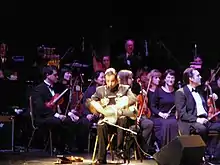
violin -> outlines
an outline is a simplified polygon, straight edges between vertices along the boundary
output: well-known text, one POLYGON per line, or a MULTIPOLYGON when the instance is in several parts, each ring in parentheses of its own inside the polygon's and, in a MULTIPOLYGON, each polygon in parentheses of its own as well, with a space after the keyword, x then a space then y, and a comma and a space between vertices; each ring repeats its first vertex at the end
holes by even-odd
POLYGON ((206 85, 209 91, 209 93, 211 96, 211 97, 209 96, 207 100, 208 112, 208 116, 209 120, 216 121, 218 119, 219 109, 216 108, 215 100, 214 100, 212 96, 213 94, 212 88, 211 87, 207 81, 206 85))
POLYGON ((77 84, 74 88, 74 90, 72 94, 72 108, 70 108, 75 110, 75 115, 80 116, 84 113, 82 112, 83 110, 82 103, 81 103, 83 96, 82 87, 78 85, 77 84))
POLYGON ((63 96, 68 90, 68 88, 66 89, 60 94, 56 94, 52 97, 50 101, 45 103, 46 107, 50 108, 51 109, 56 110, 56 106, 62 104, 64 101, 63 96))
POLYGON ((82 116, 83 112, 83 107, 82 102, 81 104, 83 98, 82 85, 79 80, 78 78, 80 77, 76 77, 73 84, 72 89, 72 96, 70 108, 70 109, 74 110, 72 111, 75 115, 80 116, 82 116))
POLYGON ((209 91, 210 96, 211 94, 211 98, 209 95, 207 99, 208 113, 208 118, 211 120, 216 121, 218 119, 218 115, 217 115, 220 110, 216 108, 215 100, 213 99, 212 94, 213 96, 213 92, 211 86, 208 84, 213 81, 215 77, 220 70, 219 64, 218 63, 216 71, 212 73, 210 80, 211 81, 207 81, 205 84, 206 86, 205 91, 207 91, 207 92, 209 91), (208 91, 207 90, 208 88, 208 91))
POLYGON ((148 97, 144 96, 141 94, 140 93, 137 97, 139 107, 138 110, 138 114, 139 118, 140 116, 144 115, 148 118, 150 118, 151 114, 151 112, 147 105, 148 103, 148 97))
POLYGON ((140 93, 137 97, 138 107, 138 112, 139 120, 141 116, 144 115, 148 118, 150 118, 151 114, 151 112, 148 106, 147 107, 148 103, 148 99, 147 95, 150 87, 151 81, 152 80, 151 77, 148 83, 147 90, 146 92, 142 87, 142 85, 143 84, 139 83, 141 87, 141 95, 140 93))

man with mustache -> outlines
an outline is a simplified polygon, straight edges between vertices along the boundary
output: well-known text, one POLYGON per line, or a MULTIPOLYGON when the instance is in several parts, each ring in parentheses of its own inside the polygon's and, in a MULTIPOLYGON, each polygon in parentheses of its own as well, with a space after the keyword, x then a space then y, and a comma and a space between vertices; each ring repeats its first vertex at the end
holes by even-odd
MULTIPOLYGON (((98 87, 97 87, 96 91, 92 96, 90 101, 94 101, 99 104, 100 109, 96 111, 100 112, 104 110, 103 107, 105 106, 112 105, 116 105, 116 101, 118 97, 127 96, 128 98, 128 106, 136 103, 136 99, 135 95, 131 92, 130 87, 127 85, 119 85, 117 78, 117 74, 115 70, 116 69, 111 68, 107 69, 105 73, 105 77, 106 85, 98 87), (102 107, 100 103, 100 101, 102 103, 102 107)), ((98 158, 98 159, 95 164, 105 164, 107 163, 106 159, 107 153, 106 149, 108 142, 108 135, 112 128, 111 126, 103 122, 98 124, 97 132, 99 141, 98 158)), ((122 121, 118 122, 120 121, 118 119, 117 124, 120 126, 124 127, 128 124, 122 121)), ((122 109, 117 112, 122 115, 122 109)), ((118 136, 118 139, 123 138, 123 137, 118 136)), ((90 105, 87 106, 90 107, 90 105)), ((119 143, 118 146, 120 146, 119 143)))

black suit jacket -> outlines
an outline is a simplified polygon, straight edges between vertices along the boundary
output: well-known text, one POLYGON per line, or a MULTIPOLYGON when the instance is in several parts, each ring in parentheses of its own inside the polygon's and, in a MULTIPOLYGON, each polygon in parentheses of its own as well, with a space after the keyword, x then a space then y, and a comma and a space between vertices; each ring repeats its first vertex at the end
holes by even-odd
POLYGON ((44 119, 51 117, 53 117, 55 113, 53 110, 45 106, 45 103, 50 101, 52 99, 52 95, 47 85, 44 82, 35 87, 35 88, 32 94, 32 100, 34 115, 37 122, 40 121, 38 122, 44 121, 44 119))
POLYGON ((121 54, 123 55, 118 56, 116 60, 115 67, 117 70, 118 71, 122 69, 127 69, 132 71, 135 76, 137 71, 137 70, 143 67, 143 61, 141 56, 133 54, 134 55, 129 56, 129 58, 126 57, 126 54, 121 54), (127 63, 127 60, 130 60, 130 67, 127 63))
POLYGON ((13 66, 12 59, 8 57, 6 57, 6 60, 3 64, 1 57, 0 60, 0 69, 5 70, 9 70, 13 69, 13 66))
MULTIPOLYGON (((175 104, 178 114, 179 118, 181 121, 190 122, 196 122, 197 116, 197 114, 196 103, 193 97, 191 92, 187 86, 185 86, 176 91, 175 96, 175 104)), ((206 103, 202 95, 200 94, 201 97, 203 102, 203 106, 207 112, 207 108, 206 103)))

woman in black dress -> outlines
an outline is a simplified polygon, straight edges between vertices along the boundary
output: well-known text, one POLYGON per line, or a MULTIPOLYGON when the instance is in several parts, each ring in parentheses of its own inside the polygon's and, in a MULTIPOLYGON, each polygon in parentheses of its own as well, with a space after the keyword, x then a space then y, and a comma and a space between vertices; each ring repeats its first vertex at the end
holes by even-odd
POLYGON ((178 135, 178 129, 177 122, 175 114, 176 108, 175 110, 174 97, 175 93, 174 89, 175 77, 175 73, 173 70, 169 69, 167 70, 166 70, 163 76, 164 77, 164 81, 162 86, 161 87, 156 89, 152 97, 151 103, 152 119, 154 123, 154 130, 156 138, 156 140, 160 148, 166 145, 167 144, 178 135))

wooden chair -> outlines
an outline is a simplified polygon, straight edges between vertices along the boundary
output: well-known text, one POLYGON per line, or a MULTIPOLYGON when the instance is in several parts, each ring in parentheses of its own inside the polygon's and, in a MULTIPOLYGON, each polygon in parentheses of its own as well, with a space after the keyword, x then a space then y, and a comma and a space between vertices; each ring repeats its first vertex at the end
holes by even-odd
MULTIPOLYGON (((112 161, 114 161, 114 156, 112 146, 112 142, 115 135, 116 134, 113 134, 108 136, 108 142, 109 140, 107 147, 106 148, 107 152, 110 147, 111 158, 112 156, 112 161)), ((95 145, 94 148, 92 158, 92 162, 96 161, 95 160, 97 148, 98 142, 98 135, 96 135, 95 145)))
POLYGON ((89 128, 88 141, 88 146, 87 150, 88 148, 88 153, 92 152, 91 151, 91 148, 93 148, 92 142, 93 144, 93 139, 96 137, 97 133, 97 125, 95 123, 89 128))

